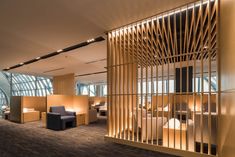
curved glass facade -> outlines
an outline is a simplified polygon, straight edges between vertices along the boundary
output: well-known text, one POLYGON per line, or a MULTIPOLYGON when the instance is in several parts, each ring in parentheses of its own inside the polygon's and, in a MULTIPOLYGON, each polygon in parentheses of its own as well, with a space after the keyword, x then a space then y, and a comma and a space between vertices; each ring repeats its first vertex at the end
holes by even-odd
POLYGON ((3 105, 7 105, 8 104, 7 99, 5 94, 1 89, 0 91, 0 109, 3 105))
POLYGON ((12 87, 11 85, 12 92, 12 96, 44 96, 49 95, 53 93, 52 83, 51 79, 43 77, 32 76, 30 75, 5 73, 6 77, 7 77, 9 82, 13 81, 12 82, 12 87))

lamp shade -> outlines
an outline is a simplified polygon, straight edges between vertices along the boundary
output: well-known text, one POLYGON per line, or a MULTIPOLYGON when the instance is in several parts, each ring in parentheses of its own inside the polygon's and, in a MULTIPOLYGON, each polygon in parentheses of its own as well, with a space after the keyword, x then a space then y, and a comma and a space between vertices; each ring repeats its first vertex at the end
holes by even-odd
POLYGON ((171 118, 168 122, 167 124, 166 122, 166 126, 168 127, 168 124, 169 122, 169 128, 173 129, 176 128, 174 129, 179 129, 180 127, 180 121, 179 120, 175 118, 171 118))

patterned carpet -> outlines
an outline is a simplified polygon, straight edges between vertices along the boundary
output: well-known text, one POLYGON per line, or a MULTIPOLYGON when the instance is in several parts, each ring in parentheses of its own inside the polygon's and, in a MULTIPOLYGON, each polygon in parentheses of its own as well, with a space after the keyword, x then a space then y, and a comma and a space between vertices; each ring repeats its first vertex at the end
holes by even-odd
POLYGON ((64 131, 54 131, 43 128, 41 122, 34 122, 23 124, 19 124, 0 119, 0 156, 3 157, 93 157, 138 157, 136 156, 145 157, 173 157, 170 155, 164 154, 140 149, 131 147, 108 142, 104 141, 104 136, 106 132, 106 119, 99 119, 97 123, 91 124, 88 126, 81 126, 74 128, 68 129, 64 131))

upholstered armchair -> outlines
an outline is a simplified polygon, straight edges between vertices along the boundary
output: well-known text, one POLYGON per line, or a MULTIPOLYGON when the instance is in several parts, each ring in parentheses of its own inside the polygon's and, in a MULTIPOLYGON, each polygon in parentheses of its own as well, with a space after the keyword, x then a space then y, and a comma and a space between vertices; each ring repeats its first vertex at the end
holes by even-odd
POLYGON ((89 109, 89 123, 96 122, 97 120, 97 110, 95 109, 89 109))
POLYGON ((76 127, 76 112, 72 112, 66 111, 64 106, 52 106, 54 107, 50 107, 50 111, 51 112, 47 113, 47 127, 48 129, 57 130, 63 130, 67 127, 65 126, 76 127))

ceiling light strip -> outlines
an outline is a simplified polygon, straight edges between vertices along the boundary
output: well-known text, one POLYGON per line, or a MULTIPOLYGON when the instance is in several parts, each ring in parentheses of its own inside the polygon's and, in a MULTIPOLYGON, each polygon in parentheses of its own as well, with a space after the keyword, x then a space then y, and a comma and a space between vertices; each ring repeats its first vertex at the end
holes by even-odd
POLYGON ((107 71, 102 71, 98 72, 90 73, 77 75, 74 77, 80 77, 84 76, 95 75, 100 74, 107 73, 107 71))
POLYGON ((150 17, 133 22, 123 26, 113 29, 107 32, 112 32, 114 35, 116 31, 128 32, 127 31, 128 29, 132 29, 136 26, 144 25, 144 24, 152 22, 152 20, 154 21, 159 20, 166 17, 171 16, 178 13, 183 12, 187 10, 190 10, 194 8, 200 7, 201 5, 205 5, 209 3, 216 1, 214 0, 203 0, 192 3, 189 3, 180 7, 177 8, 172 11, 173 10, 167 11, 165 11, 162 13, 157 14, 150 17))
POLYGON ((58 69, 47 70, 49 71, 45 71, 42 73, 48 73, 57 71, 65 69, 66 68, 56 68, 58 69))
POLYGON ((50 53, 40 57, 36 57, 35 59, 32 59, 28 61, 20 63, 11 67, 9 67, 2 70, 4 71, 9 71, 9 70, 18 68, 24 65, 32 64, 33 63, 43 59, 47 59, 53 57, 62 53, 68 52, 82 47, 86 46, 95 42, 99 42, 105 40, 102 36, 98 36, 100 37, 90 39, 86 41, 69 47, 62 49, 58 50, 55 52, 50 53))

